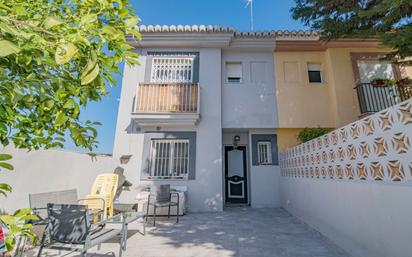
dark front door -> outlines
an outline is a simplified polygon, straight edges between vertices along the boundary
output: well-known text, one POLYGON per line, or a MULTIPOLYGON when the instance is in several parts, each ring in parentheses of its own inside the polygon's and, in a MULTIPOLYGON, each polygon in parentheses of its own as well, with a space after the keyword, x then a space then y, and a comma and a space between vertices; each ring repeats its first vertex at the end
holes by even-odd
POLYGON ((232 146, 225 146, 225 195, 226 195, 225 199, 226 203, 243 204, 247 204, 247 173, 246 150, 246 146, 239 146, 235 148, 232 146))

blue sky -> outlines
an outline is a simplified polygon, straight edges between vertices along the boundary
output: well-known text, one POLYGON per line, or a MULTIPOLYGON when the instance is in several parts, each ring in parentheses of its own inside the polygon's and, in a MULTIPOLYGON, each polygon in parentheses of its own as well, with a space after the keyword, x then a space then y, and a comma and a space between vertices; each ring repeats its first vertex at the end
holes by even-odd
MULTIPOLYGON (((158 24, 163 25, 180 24, 184 25, 189 24, 196 24, 230 26, 240 31, 246 31, 250 30, 250 22, 249 9, 245 7, 245 0, 131 0, 137 14, 142 20, 141 24, 158 24)), ((98 127, 98 134, 99 146, 93 152, 102 153, 112 153, 121 86, 121 77, 117 76, 117 86, 109 89, 110 95, 105 97, 99 102, 89 104, 86 109, 82 110, 81 119, 88 120, 99 121, 103 125, 98 127)), ((255 30, 293 30, 306 29, 299 21, 292 20, 289 10, 294 4, 294 0, 254 0, 254 26, 255 30)), ((80 152, 88 152, 88 150, 78 148, 68 139, 65 146, 66 149, 73 150, 80 152)))

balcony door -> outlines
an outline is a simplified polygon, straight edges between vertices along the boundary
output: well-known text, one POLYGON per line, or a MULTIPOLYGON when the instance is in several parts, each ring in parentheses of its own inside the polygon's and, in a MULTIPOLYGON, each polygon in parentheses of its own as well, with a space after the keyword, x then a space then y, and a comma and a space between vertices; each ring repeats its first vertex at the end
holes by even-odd
POLYGON ((246 146, 237 146, 236 148, 232 146, 225 146, 225 202, 228 204, 247 204, 248 200, 247 191, 247 173, 246 146))

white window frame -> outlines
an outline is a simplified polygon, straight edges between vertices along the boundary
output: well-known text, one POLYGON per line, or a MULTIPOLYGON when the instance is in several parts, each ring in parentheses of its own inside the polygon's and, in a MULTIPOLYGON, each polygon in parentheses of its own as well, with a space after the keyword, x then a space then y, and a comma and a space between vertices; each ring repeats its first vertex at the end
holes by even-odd
POLYGON ((243 63, 239 61, 229 61, 225 62, 225 82, 229 84, 239 84, 243 83, 243 63), (228 71, 227 66, 229 65, 240 65, 240 74, 241 72, 240 80, 238 81, 229 81, 227 71, 228 71))
POLYGON ((180 56, 166 56, 164 57, 153 57, 152 62, 150 80, 153 83, 193 83, 194 71, 194 57, 180 56), (188 61, 190 66, 190 69, 182 69, 183 65, 184 66, 188 64, 181 63, 178 65, 173 66, 173 63, 170 62, 174 60, 188 61), (172 78, 169 78, 169 76, 165 77, 161 75, 157 76, 156 74, 159 70, 160 73, 168 71, 173 73, 172 78), (190 76, 188 75, 182 75, 186 79, 181 79, 177 78, 177 72, 190 72, 190 76), (162 61, 169 61, 169 63, 158 64, 162 61))
POLYGON ((273 165, 272 152, 272 142, 270 141, 258 141, 257 144, 257 150, 258 156, 257 154, 258 160, 258 165, 273 165))
POLYGON ((151 142, 150 149, 149 170, 148 179, 187 179, 189 174, 190 164, 190 139, 152 139, 151 142), (175 165, 178 161, 178 171, 174 171, 173 168, 175 165), (179 157, 174 159, 176 151, 180 151, 179 157), (187 151, 187 158, 185 158, 184 151, 187 151), (156 167, 159 167, 159 171, 155 171, 156 167), (166 144, 170 144, 167 149, 166 144), (161 152, 166 150, 170 150, 166 152, 161 152), (159 155, 158 156, 157 151, 160 151, 159 155), (163 158, 167 157, 167 159, 163 158))

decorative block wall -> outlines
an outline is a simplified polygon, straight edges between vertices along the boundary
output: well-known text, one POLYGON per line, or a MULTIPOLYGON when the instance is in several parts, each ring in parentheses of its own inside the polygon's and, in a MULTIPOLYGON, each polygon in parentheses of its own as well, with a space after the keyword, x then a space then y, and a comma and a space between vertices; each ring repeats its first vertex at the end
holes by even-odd
POLYGON ((287 177, 332 180, 363 181, 373 181, 412 185, 412 151, 411 147, 412 133, 412 98, 402 103, 333 131, 323 136, 287 150, 279 155, 281 171, 281 175, 287 177))

